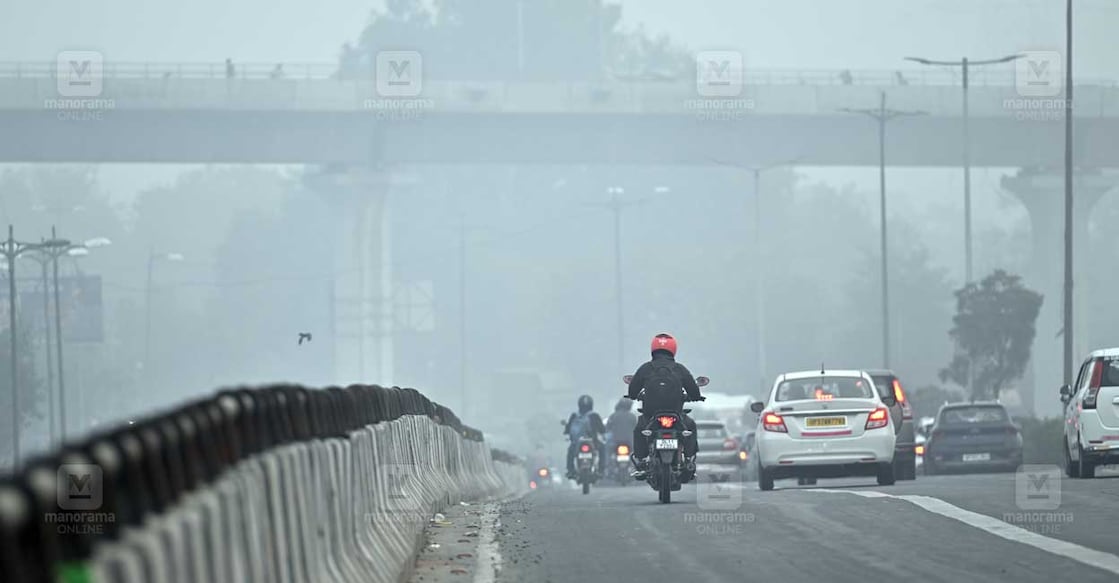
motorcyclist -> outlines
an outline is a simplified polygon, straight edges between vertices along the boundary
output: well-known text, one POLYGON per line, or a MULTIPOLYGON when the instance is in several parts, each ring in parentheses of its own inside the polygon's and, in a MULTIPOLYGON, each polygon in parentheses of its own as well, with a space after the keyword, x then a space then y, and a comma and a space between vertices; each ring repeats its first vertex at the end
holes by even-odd
POLYGON ((665 332, 654 336, 651 345, 651 360, 641 365, 633 376, 628 388, 627 398, 636 400, 643 389, 650 389, 654 381, 659 385, 668 378, 669 390, 646 390, 646 394, 641 397, 644 412, 638 419, 633 431, 634 464, 636 468, 632 475, 638 481, 647 477, 649 448, 648 439, 639 433, 648 425, 647 416, 664 411, 675 411, 680 415, 685 428, 693 433, 683 442, 686 469, 681 477, 683 482, 691 481, 695 473, 695 457, 698 450, 695 421, 682 412, 684 400, 695 401, 703 399, 695 378, 685 366, 675 360, 677 345, 675 338, 665 332))
POLYGON ((565 424, 564 433, 570 440, 566 461, 567 479, 577 478, 574 463, 579 438, 586 436, 593 438, 598 452, 598 460, 596 471, 598 476, 602 476, 606 428, 599 414, 593 411, 593 398, 588 395, 581 395, 577 401, 578 412, 571 415, 565 424))
POLYGON ((616 403, 614 411, 609 417, 606 422, 607 437, 607 447, 612 448, 621 443, 631 444, 630 439, 632 434, 637 423, 637 417, 631 412, 633 401, 627 398, 623 398, 616 403))

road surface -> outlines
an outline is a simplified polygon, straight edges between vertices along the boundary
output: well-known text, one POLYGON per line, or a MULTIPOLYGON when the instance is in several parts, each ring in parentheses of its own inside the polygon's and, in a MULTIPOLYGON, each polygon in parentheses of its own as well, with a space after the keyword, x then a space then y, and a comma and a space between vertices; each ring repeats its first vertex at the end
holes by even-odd
POLYGON ((1111 472, 1096 480, 1046 479, 1043 474, 1019 477, 1014 474, 982 474, 921 477, 884 488, 864 479, 822 480, 814 487, 797 487, 794 481, 780 481, 773 492, 759 492, 753 482, 722 487, 689 485, 675 494, 671 505, 658 504, 655 492, 643 484, 595 488, 589 496, 565 487, 534 491, 528 497, 493 508, 497 518, 493 556, 473 580, 509 582, 685 581, 692 582, 751 581, 916 581, 1113 582, 1119 580, 1119 475, 1111 472))

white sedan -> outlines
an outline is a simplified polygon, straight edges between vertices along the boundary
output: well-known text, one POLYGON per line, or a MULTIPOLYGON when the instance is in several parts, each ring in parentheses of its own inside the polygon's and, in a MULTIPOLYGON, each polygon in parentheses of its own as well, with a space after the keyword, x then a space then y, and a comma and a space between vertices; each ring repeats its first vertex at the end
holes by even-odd
POLYGON ((847 370, 786 373, 778 377, 766 403, 753 403, 750 409, 760 414, 756 442, 759 489, 772 490, 776 479, 797 478, 800 484, 814 484, 818 478, 840 477, 862 475, 875 476, 879 485, 894 485, 893 458, 896 438, 890 411, 892 392, 880 393, 867 373, 847 370))

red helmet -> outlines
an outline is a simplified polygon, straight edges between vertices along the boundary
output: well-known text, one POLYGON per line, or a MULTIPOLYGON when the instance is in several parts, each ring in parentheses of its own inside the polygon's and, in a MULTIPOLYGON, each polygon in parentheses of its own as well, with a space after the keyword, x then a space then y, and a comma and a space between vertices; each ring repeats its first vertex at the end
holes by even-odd
POLYGON ((651 344, 651 351, 655 352, 658 350, 665 350, 670 352, 674 357, 677 351, 677 343, 675 338, 666 333, 661 333, 654 337, 651 344))

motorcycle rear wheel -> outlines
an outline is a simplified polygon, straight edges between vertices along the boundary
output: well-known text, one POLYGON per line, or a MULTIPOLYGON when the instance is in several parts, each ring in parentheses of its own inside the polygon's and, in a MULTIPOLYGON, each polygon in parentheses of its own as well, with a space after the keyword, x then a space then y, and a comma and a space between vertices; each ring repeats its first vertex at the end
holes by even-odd
POLYGON ((666 464, 661 464, 659 467, 659 501, 664 504, 667 504, 671 502, 671 468, 666 464))

